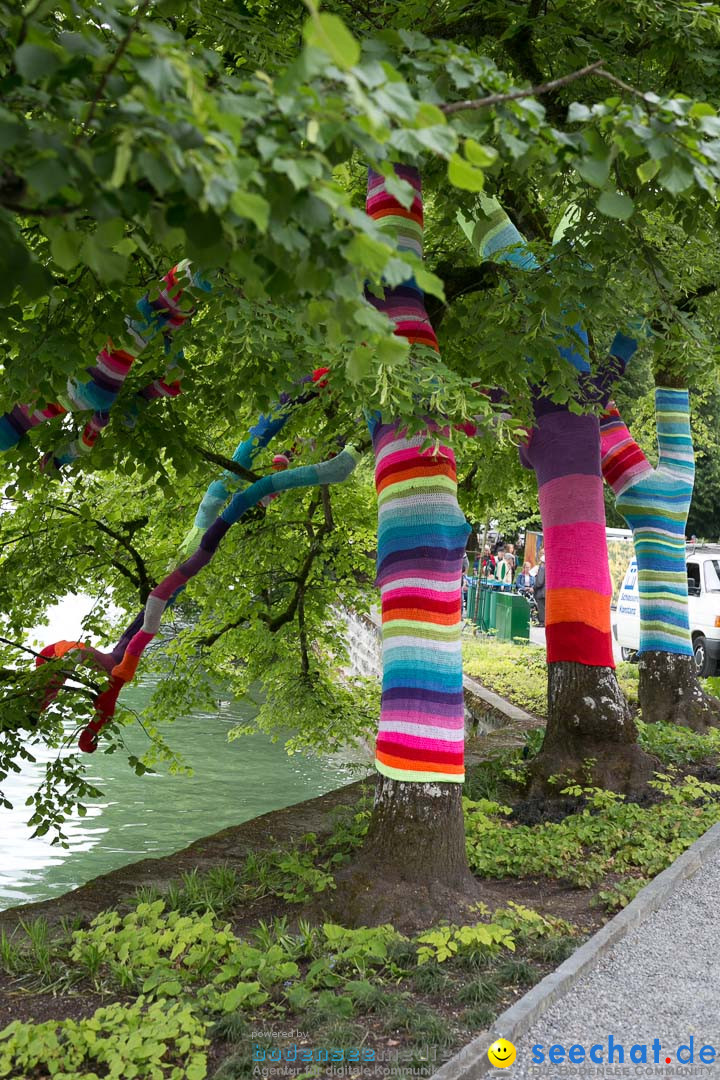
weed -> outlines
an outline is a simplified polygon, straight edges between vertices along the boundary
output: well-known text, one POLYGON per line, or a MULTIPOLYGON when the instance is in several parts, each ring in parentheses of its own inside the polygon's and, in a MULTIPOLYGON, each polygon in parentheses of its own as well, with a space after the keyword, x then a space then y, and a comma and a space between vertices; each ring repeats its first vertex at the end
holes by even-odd
POLYGON ((531 964, 523 960, 519 960, 512 959, 506 961, 497 967, 497 978, 504 983, 519 986, 529 986, 538 981, 540 974, 538 970, 531 964))
POLYGON ((474 980, 464 985, 457 994, 458 999, 462 1004, 473 1005, 492 1005, 498 1002, 502 995, 502 986, 495 976, 485 976, 474 980))
POLYGON ((413 1042, 418 1043, 422 1042, 434 1046, 442 1047, 451 1045, 454 1040, 453 1035, 445 1018, 426 1006, 416 1006, 409 1011, 409 1018, 412 1025, 409 1029, 413 1042))
POLYGON ((490 1027, 494 1020, 496 1015, 496 1010, 489 1005, 484 1005, 480 1004, 464 1011, 461 1016, 462 1023, 471 1031, 481 1031, 490 1027))
POLYGON ((240 1011, 226 1014, 216 1021, 208 1033, 213 1037, 231 1043, 242 1043, 247 1039, 248 1033, 248 1024, 246 1019, 240 1011))
POLYGON ((535 942, 530 949, 531 958, 539 962, 550 963, 557 966, 570 956, 581 944, 581 940, 568 936, 559 936, 535 942))
POLYGON ((4 930, 0 928, 0 970, 11 975, 19 973, 23 968, 23 959, 22 954, 11 938, 8 938, 4 930))
POLYGON ((356 980, 346 983, 345 990, 359 1010, 365 1013, 372 1012, 384 1005, 386 993, 382 986, 373 984, 366 980, 356 980))
POLYGON ((447 987, 449 980, 448 976, 437 963, 430 962, 415 968, 411 975, 412 985, 421 992, 436 993, 441 991, 447 987))
POLYGON ((340 1048, 359 1047, 367 1036, 365 1030, 361 1025, 345 1020, 338 1020, 323 1028, 322 1034, 318 1036, 318 1045, 330 1046, 340 1048))

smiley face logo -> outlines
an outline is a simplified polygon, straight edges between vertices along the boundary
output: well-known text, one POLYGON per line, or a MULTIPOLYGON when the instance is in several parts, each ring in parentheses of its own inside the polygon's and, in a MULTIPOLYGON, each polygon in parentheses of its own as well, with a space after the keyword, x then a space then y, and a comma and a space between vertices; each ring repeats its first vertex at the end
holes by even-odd
POLYGON ((504 1068, 512 1065, 516 1058, 516 1049, 514 1045, 506 1039, 500 1038, 491 1045, 488 1050, 488 1057, 491 1064, 496 1067, 500 1068, 504 1068))

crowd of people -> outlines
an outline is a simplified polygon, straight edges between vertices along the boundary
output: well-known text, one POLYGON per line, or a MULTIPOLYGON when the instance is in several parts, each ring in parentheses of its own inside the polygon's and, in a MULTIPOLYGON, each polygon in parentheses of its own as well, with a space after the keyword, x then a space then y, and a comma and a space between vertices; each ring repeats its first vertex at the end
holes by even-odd
MULTIPOLYGON (((517 557, 514 543, 501 544, 494 551, 489 544, 485 544, 482 554, 476 556, 473 566, 473 575, 479 582, 507 590, 513 589, 523 595, 537 607, 538 625, 545 626, 545 596, 546 592, 545 569, 545 555, 542 548, 539 553, 537 563, 533 566, 530 561, 525 561, 517 572, 517 557)), ((466 554, 463 566, 463 605, 466 610, 469 586, 471 581, 469 558, 466 554)))

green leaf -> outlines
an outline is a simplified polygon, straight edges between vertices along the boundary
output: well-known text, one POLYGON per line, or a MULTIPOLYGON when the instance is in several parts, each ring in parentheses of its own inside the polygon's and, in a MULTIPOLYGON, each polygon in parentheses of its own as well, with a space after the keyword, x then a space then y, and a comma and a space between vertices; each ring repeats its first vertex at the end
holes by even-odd
POLYGON ((657 175, 662 163, 653 159, 648 159, 637 166, 636 171, 639 179, 643 182, 647 182, 653 179, 657 175))
POLYGON ((603 191, 600 195, 596 204, 599 211, 606 216, 622 220, 627 220, 632 214, 635 208, 633 200, 628 196, 619 192, 609 191, 603 191))
POLYGON ((353 350, 346 364, 346 371, 349 381, 353 383, 358 383, 368 376, 372 368, 374 356, 373 352, 367 345, 360 345, 353 350))
POLYGON ((51 252, 53 259, 61 269, 70 270, 78 263, 83 242, 83 235, 74 231, 59 230, 54 232, 51 238, 51 252))
POLYGON ((266 233, 268 226, 270 211, 270 204, 260 195, 245 191, 236 191, 230 201, 231 208, 238 216, 250 219, 257 227, 261 233, 266 233))
POLYGON ((702 102, 696 102, 690 107, 688 114, 690 117, 694 117, 717 116, 717 111, 713 106, 708 103, 702 102))
POLYGON ((15 64, 20 74, 28 81, 34 81, 48 76, 54 73, 60 65, 60 60, 58 56, 52 49, 26 42, 15 51, 15 64))
POLYGON ((133 154, 133 150, 134 134, 129 128, 123 132, 118 141, 113 171, 109 183, 110 187, 115 188, 120 188, 124 183, 133 154))
POLYGON ((359 44, 339 16, 326 13, 314 14, 306 23, 303 31, 305 40, 308 45, 321 49, 329 54, 338 67, 348 70, 358 63, 361 52, 359 44))
POLYGON ((658 177, 658 181, 663 188, 672 194, 676 195, 686 190, 693 183, 693 173, 686 167, 681 164, 671 162, 663 168, 658 177))
POLYGON ((484 184, 484 173, 468 162, 458 154, 454 152, 448 163, 448 177, 452 185, 466 191, 477 192, 483 190, 484 184))
POLYGON ((465 142, 465 153, 468 160, 474 165, 484 168, 491 166, 498 159, 498 153, 493 147, 481 144, 471 138, 467 138, 465 142))
POLYGON ((158 96, 162 96, 179 84, 179 77, 175 68, 168 60, 159 56, 155 56, 147 59, 139 59, 134 63, 141 79, 153 89, 158 96))
POLYGON ((41 159, 29 166, 26 170, 26 177, 32 188, 39 194, 42 199, 48 199, 57 193, 70 179, 66 169, 55 156, 41 159))
POLYGON ((429 127, 447 125, 447 120, 444 113, 436 106, 428 103, 422 103, 417 110, 415 116, 415 123, 417 127, 429 127))
POLYGON ((611 157, 609 154, 604 157, 586 157, 575 163, 575 168, 583 180, 595 187, 603 187, 607 181, 609 174, 611 162, 611 157))

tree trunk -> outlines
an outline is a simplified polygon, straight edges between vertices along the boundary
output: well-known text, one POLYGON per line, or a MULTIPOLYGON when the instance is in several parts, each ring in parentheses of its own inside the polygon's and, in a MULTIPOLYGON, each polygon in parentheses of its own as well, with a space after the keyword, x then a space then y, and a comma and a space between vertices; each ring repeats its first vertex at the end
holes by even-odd
POLYGON ((628 794, 641 790, 658 765, 657 760, 637 746, 637 729, 612 667, 591 667, 580 663, 557 662, 548 664, 548 717, 545 739, 540 753, 531 766, 531 794, 557 794, 565 784, 551 782, 550 778, 559 776, 628 794))
POLYGON ((638 591, 640 622, 640 703, 644 722, 679 723, 701 732, 720 724, 720 703, 703 693, 696 672, 689 622, 685 530, 694 483, 694 456, 690 423, 688 391, 666 386, 655 389, 658 448, 658 467, 653 468, 629 432, 616 408, 610 407, 601 419, 602 465, 605 478, 616 493, 616 506, 632 529, 638 569, 638 591))
POLYGON ((697 732, 703 733, 713 726, 720 726, 720 701, 704 693, 698 679, 694 658, 662 651, 647 651, 639 657, 639 698, 643 721, 648 722, 677 723, 688 727, 697 732))
MULTIPOLYGON (((399 423, 384 423, 378 414, 371 418, 378 503, 377 583, 382 600, 383 674, 381 709, 376 746, 376 764, 379 774, 375 809, 366 843, 338 882, 333 905, 346 924, 392 921, 397 927, 427 926, 474 897, 474 882, 466 862, 461 796, 464 776, 464 704, 461 635, 461 578, 469 527, 458 504, 456 463, 452 449, 443 445, 425 449, 426 435, 435 439, 444 432, 431 423, 423 434, 410 436, 399 423)), ((410 210, 401 206, 380 175, 369 171, 367 212, 401 252, 407 249, 422 257, 422 209, 420 176, 416 169, 396 165, 396 172, 415 192, 410 210)), ((417 284, 410 280, 399 287, 385 289, 382 298, 367 292, 368 301, 392 320, 397 335, 426 350, 440 351, 417 284)))
POLYGON ((380 774, 377 779, 375 803, 367 837, 358 856, 346 870, 336 876, 337 888, 331 899, 331 909, 348 926, 391 923, 398 929, 409 932, 425 928, 442 918, 464 918, 466 907, 475 900, 478 887, 467 865, 461 785, 454 783, 405 783, 380 774))

